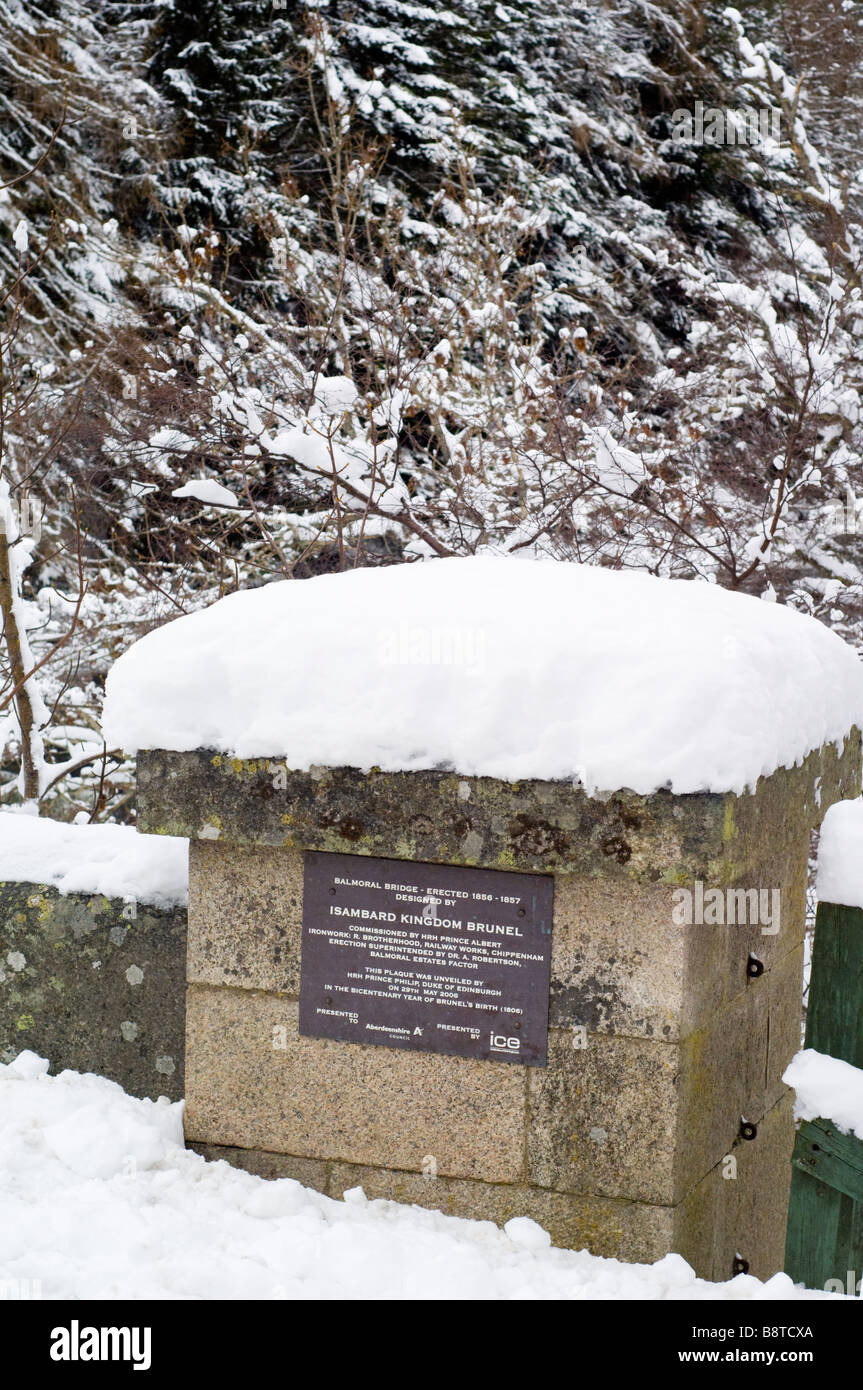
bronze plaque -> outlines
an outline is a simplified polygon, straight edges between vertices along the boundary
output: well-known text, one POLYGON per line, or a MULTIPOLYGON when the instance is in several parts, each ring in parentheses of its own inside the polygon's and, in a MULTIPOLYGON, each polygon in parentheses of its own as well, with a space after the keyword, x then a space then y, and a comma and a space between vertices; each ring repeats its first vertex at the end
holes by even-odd
POLYGON ((538 1066, 546 1066, 553 897, 553 879, 548 876, 308 851, 305 855, 299 1030, 302 1035, 538 1066))

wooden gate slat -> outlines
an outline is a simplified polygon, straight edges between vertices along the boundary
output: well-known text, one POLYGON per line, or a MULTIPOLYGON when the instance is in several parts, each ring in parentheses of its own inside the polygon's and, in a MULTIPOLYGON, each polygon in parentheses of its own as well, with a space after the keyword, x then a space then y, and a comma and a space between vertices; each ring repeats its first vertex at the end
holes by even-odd
MULTIPOLYGON (((846 1287, 850 1270, 852 1286, 863 1275, 863 1142, 854 1136, 841 1134, 827 1118, 801 1124, 793 1153, 785 1268, 793 1280, 814 1288, 824 1288, 831 1279, 846 1287)), ((817 911, 805 1046, 863 1069, 863 909, 820 902, 817 911)))

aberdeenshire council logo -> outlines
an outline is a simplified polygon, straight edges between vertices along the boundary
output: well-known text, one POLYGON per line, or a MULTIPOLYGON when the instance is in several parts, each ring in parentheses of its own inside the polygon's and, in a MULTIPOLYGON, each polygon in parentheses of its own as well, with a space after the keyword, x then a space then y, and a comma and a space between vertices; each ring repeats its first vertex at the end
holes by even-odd
POLYGON ((56 1361, 97 1361, 132 1362, 134 1370, 149 1370, 151 1365, 151 1328, 107 1327, 80 1326, 78 1320, 72 1320, 70 1327, 55 1327, 51 1333, 50 1358, 56 1361))

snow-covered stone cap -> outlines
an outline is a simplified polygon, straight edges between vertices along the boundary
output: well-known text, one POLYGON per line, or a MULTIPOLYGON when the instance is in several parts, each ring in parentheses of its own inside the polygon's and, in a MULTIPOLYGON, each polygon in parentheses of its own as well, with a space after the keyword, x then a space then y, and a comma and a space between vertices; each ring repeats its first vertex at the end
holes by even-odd
POLYGON ((129 899, 163 908, 185 905, 188 900, 188 841, 177 837, 138 834, 133 826, 106 824, 69 824, 17 811, 4 811, 0 813, 0 882, 28 882, 53 886, 62 894, 77 893, 129 899))
POLYGON ((823 820, 819 844, 816 893, 819 901, 863 909, 863 798, 838 802, 829 808, 823 820))
POLYGON ((676 581, 564 562, 483 556, 354 571, 238 592, 146 635, 118 660, 108 678, 104 725, 109 745, 182 751, 209 749, 243 758, 270 757, 302 771, 316 765, 402 770, 451 769, 465 775, 575 781, 592 791, 742 792, 778 768, 797 765, 812 751, 863 726, 863 666, 854 651, 820 622, 792 610, 701 582, 676 581))

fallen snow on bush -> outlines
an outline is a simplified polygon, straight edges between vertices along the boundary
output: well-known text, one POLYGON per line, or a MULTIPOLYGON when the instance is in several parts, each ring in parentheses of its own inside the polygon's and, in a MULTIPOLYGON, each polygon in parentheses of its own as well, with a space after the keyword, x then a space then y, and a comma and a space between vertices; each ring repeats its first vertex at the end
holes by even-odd
POLYGON ((704 584, 561 562, 481 556, 352 571, 243 591, 149 633, 121 657, 109 675, 104 727, 109 744, 128 748, 211 749, 246 757, 276 757, 301 770, 315 764, 392 770, 434 768, 505 778, 577 779, 591 790, 741 791, 780 766, 792 766, 825 741, 838 741, 863 719, 863 666, 852 649, 819 622, 785 607, 704 584))
POLYGON ((826 813, 822 824, 818 853, 817 896, 819 901, 863 908, 863 797, 857 800, 836 802, 826 813))
POLYGON ((239 505, 235 494, 216 480, 211 478, 197 478, 176 489, 172 489, 172 496, 179 499, 190 498, 197 500, 205 504, 223 507, 235 507, 239 505))
POLYGON ((820 1118, 831 1121, 842 1133, 852 1133, 863 1140, 863 1071, 847 1062, 811 1049, 804 1049, 797 1053, 784 1073, 783 1081, 796 1091, 795 1117, 804 1120, 820 1118))
POLYGON ((138 834, 133 827, 107 824, 72 825, 20 812, 0 811, 0 882, 29 882, 54 886, 61 893, 99 894, 107 897, 128 898, 166 908, 185 904, 188 899, 188 840, 175 837, 138 834))
POLYGON ((0 1066, 0 1281, 38 1281, 43 1298, 484 1299, 777 1299, 831 1296, 797 1290, 782 1273, 764 1283, 745 1275, 719 1285, 697 1279, 682 1257, 671 1254, 653 1265, 633 1265, 550 1247, 548 1235, 527 1217, 510 1220, 505 1229, 386 1201, 368 1201, 357 1188, 336 1202, 287 1179, 269 1183, 219 1162, 211 1163, 183 1148, 182 1105, 134 1099, 105 1078, 71 1072, 47 1076, 48 1063, 25 1051, 9 1066, 0 1066))

